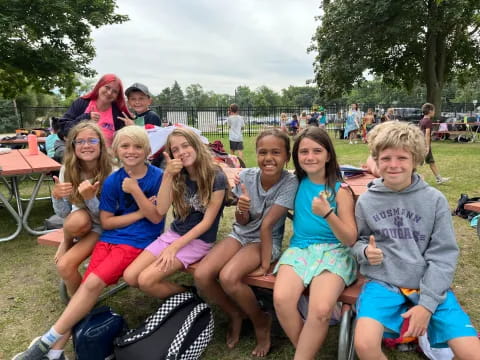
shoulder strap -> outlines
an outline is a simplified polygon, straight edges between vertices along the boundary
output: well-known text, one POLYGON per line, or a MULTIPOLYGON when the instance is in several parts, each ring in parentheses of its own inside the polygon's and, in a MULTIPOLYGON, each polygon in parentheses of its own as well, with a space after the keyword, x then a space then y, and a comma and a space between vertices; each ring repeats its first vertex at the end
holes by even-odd
POLYGON ((184 305, 185 302, 195 299, 195 295, 190 292, 184 292, 175 295, 169 298, 162 304, 158 310, 147 318, 142 326, 134 330, 129 331, 127 334, 120 338, 115 339, 115 346, 125 346, 133 343, 145 337, 157 329, 167 318, 169 316, 174 313, 177 308, 184 305))
POLYGON ((175 337, 173 340, 168 352, 166 359, 169 360, 173 360, 178 359, 180 349, 186 337, 194 324, 196 319, 202 312, 206 311, 210 311, 210 309, 206 303, 202 302, 195 307, 190 313, 175 337))

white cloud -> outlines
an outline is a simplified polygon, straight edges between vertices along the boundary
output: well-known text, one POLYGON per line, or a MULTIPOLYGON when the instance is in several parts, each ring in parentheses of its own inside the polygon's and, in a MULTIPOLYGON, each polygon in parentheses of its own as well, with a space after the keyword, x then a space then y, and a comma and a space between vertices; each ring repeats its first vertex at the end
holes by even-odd
POLYGON ((239 1, 217 0, 141 0, 134 2, 130 0, 117 0, 118 13, 129 15, 131 21, 118 25, 106 26, 93 31, 97 55, 92 64, 99 74, 116 73, 127 86, 135 81, 145 83, 155 95, 177 80, 183 89, 190 84, 199 83, 206 90, 232 94, 237 85, 246 85, 254 89, 263 84, 277 91, 290 85, 303 86, 306 80, 313 77, 313 54, 307 54, 306 50, 317 25, 313 17, 319 14, 318 2, 307 0, 245 0, 239 1))

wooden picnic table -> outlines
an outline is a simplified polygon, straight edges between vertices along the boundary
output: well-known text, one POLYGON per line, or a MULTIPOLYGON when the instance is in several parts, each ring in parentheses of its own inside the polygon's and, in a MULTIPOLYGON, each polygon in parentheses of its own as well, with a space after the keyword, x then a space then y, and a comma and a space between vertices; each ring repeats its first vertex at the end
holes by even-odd
POLYGON ((436 137, 442 139, 443 139, 448 135, 454 138, 461 136, 459 135, 463 135, 471 137, 470 142, 475 142, 479 133, 480 135, 480 122, 456 122, 454 123, 431 123, 436 128, 431 133, 432 138, 436 137), (451 127, 455 125, 455 129, 448 129, 449 124, 451 127), (441 129, 441 125, 446 125, 446 129, 441 129), (458 127, 464 127, 463 130, 456 129, 458 127), (475 130, 473 129, 475 126, 475 130))
MULTIPOLYGON (((8 139, 0 138, 0 144, 7 145, 27 145, 28 143, 27 137, 25 135, 24 137, 12 139, 8 139)), ((46 137, 37 137, 37 142, 38 144, 42 144, 45 143, 46 139, 46 137)))
POLYGON ((0 155, 0 176, 4 179, 3 183, 14 198, 17 206, 17 211, 12 207, 6 197, 0 192, 0 200, 17 223, 17 228, 11 235, 0 238, 0 242, 14 239, 20 232, 24 228, 33 235, 40 235, 46 233, 43 231, 38 231, 32 230, 28 224, 28 219, 31 211, 37 198, 37 195, 46 174, 52 171, 58 171, 62 165, 41 152, 35 155, 30 155, 28 149, 21 149, 19 150, 13 150, 9 153, 0 155), (40 174, 39 178, 35 179, 35 183, 33 191, 29 199, 25 211, 23 211, 22 202, 19 189, 19 177, 23 175, 33 174, 34 173, 40 174), (10 182, 5 179, 10 179, 10 182))

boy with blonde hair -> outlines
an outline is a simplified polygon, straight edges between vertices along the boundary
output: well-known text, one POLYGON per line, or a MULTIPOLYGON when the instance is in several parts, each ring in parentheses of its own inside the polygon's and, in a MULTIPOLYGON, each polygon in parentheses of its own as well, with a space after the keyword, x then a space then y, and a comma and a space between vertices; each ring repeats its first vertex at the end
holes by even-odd
POLYGON ((360 266, 360 271, 368 280, 362 290, 357 302, 358 319, 355 331, 355 348, 360 359, 386 359, 381 349, 382 336, 398 338, 403 321, 409 320, 408 328, 403 337, 423 335, 427 332, 432 347, 451 347, 456 359, 480 360, 480 342, 467 314, 463 311, 450 288, 453 280, 459 251, 456 241, 448 202, 441 192, 425 183, 414 169, 423 162, 425 151, 425 141, 422 133, 417 126, 392 120, 376 126, 369 134, 369 147, 381 177, 374 180, 368 191, 360 196, 355 210, 359 239, 352 249, 360 266))

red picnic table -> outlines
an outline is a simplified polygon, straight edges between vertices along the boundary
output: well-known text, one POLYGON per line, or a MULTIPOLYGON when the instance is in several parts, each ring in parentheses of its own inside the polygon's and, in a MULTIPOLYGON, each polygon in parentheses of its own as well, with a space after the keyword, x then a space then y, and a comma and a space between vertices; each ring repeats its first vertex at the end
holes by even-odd
MULTIPOLYGON (((365 172, 356 176, 350 177, 345 179, 345 181, 352 189, 354 194, 357 198, 363 193, 367 190, 367 186, 375 177, 369 173, 365 172)), ((232 187, 235 185, 234 180, 235 175, 239 174, 243 169, 241 168, 222 168, 222 169, 226 175, 230 185, 232 187)))
MULTIPOLYGON (((6 138, 0 138, 0 144, 7 145, 27 145, 28 143, 27 137, 25 135, 24 137, 18 138, 10 138, 4 139, 6 138)), ((45 143, 46 139, 46 137, 37 137, 37 142, 38 144, 42 144, 45 143)))
POLYGON ((30 155, 28 149, 21 149, 19 150, 13 150, 8 153, 0 155, 0 175, 4 184, 15 199, 17 207, 17 211, 12 207, 6 197, 0 192, 0 200, 17 223, 17 228, 11 235, 0 238, 0 242, 14 239, 24 227, 31 235, 40 235, 45 233, 45 231, 36 231, 30 228, 27 222, 37 196, 38 192, 46 174, 52 171, 58 171, 62 165, 41 152, 36 155, 30 155), (35 180, 35 185, 24 213, 21 203, 22 200, 20 196, 19 185, 19 177, 23 175, 28 175, 35 173, 40 174, 39 178, 35 180), (7 176, 12 182, 7 181, 7 176))

